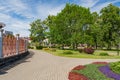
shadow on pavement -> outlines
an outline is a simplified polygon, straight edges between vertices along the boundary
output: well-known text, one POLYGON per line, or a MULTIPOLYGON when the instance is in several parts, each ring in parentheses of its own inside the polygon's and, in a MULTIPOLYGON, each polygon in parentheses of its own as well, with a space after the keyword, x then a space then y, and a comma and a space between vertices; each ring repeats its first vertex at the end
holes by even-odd
POLYGON ((29 55, 28 55, 25 57, 19 60, 15 61, 12 63, 11 63, 4 67, 0 69, 0 75, 3 75, 7 73, 7 69, 8 70, 15 67, 16 66, 23 63, 30 62, 28 59, 33 57, 34 53, 31 51, 29 51, 29 55))

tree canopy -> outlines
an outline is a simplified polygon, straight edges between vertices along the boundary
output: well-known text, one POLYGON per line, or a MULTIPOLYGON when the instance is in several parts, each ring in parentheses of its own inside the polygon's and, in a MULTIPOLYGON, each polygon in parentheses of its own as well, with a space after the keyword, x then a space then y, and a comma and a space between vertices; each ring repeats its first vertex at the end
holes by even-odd
POLYGON ((89 8, 82 7, 78 5, 74 4, 71 4, 67 3, 63 10, 62 9, 56 16, 52 15, 49 15, 44 21, 38 20, 35 21, 30 24, 31 26, 31 30, 30 28, 31 35, 30 35, 34 42, 35 41, 39 41, 44 39, 44 31, 43 24, 47 25, 49 29, 49 41, 54 44, 59 44, 65 46, 63 45, 68 45, 73 47, 73 49, 77 48, 78 44, 85 44, 89 45, 94 46, 97 48, 98 46, 101 47, 105 46, 106 47, 109 49, 113 46, 119 45, 118 44, 120 40, 119 38, 120 34, 120 8, 115 6, 111 4, 110 4, 102 9, 101 10, 99 15, 97 12, 92 12, 91 13, 89 8))

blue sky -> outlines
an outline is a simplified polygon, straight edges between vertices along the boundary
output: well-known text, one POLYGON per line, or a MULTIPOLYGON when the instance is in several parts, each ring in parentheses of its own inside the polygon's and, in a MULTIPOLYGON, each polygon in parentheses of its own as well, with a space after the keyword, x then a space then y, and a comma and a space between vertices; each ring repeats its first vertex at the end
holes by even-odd
POLYGON ((111 3, 119 7, 120 7, 120 0, 0 0, 0 22, 2 22, 6 24, 6 27, 3 29, 14 32, 14 34, 20 33, 19 34, 22 36, 27 36, 25 37, 29 36, 30 32, 27 30, 30 29, 30 25, 29 27, 30 22, 31 22, 36 19, 40 19, 44 20, 49 15, 55 15, 61 11, 65 6, 65 4, 69 2, 69 3, 73 3, 77 4, 81 6, 88 7, 90 8, 91 12, 97 11, 98 12, 104 7, 111 3))

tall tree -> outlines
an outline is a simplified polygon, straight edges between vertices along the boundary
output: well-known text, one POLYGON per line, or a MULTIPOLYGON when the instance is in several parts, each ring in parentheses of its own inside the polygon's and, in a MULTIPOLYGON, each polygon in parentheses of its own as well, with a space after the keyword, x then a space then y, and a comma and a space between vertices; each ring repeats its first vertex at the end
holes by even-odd
POLYGON ((104 31, 104 40, 108 45, 108 49, 111 49, 112 44, 116 44, 116 40, 118 40, 118 37, 120 29, 120 8, 117 7, 111 4, 107 5, 109 6, 103 8, 100 13, 101 13, 102 23, 102 28, 104 31))
POLYGON ((40 19, 38 19, 34 21, 30 24, 31 28, 29 31, 31 32, 30 37, 31 38, 33 42, 40 42, 38 43, 42 42, 45 36, 44 33, 45 29, 43 23, 40 19))
POLYGON ((82 39, 82 35, 83 25, 90 24, 92 20, 90 11, 89 10, 89 9, 73 4, 71 4, 67 3, 65 7, 61 12, 56 15, 58 16, 48 16, 47 20, 49 24, 47 24, 50 28, 50 33, 53 40, 54 41, 57 43, 61 44, 65 45, 63 44, 69 45, 73 44, 73 48, 75 48, 75 44, 77 47, 77 44, 83 41, 82 39))
POLYGON ((101 27, 101 19, 99 15, 98 16, 97 12, 93 12, 92 15, 92 21, 91 30, 91 34, 90 34, 93 39, 92 43, 93 41, 93 45, 95 45, 96 50, 98 46, 102 46, 103 38, 103 33, 101 27))

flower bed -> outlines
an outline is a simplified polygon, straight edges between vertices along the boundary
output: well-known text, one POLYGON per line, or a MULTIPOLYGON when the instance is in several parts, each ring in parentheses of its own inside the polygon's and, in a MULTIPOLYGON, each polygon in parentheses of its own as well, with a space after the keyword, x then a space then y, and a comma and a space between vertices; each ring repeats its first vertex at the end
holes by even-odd
POLYGON ((108 65, 103 66, 99 67, 99 70, 108 77, 110 78, 114 78, 116 80, 120 80, 120 74, 117 74, 112 71, 108 65))
POLYGON ((114 80, 112 79, 116 80, 120 80, 120 74, 117 74, 112 71, 109 66, 109 63, 105 62, 93 62, 92 64, 84 65, 86 66, 80 65, 72 69, 70 73, 69 71, 69 74, 68 79, 71 80, 114 80))
POLYGON ((81 74, 76 73, 74 72, 70 72, 69 75, 68 79, 71 80, 88 80, 88 78, 81 74))
POLYGON ((76 67, 71 70, 77 70, 84 69, 86 67, 82 65, 80 65, 76 67))
MULTIPOLYGON (((71 71, 70 73, 69 71, 69 74, 68 79, 71 80, 87 80, 89 79, 85 76, 81 74, 76 73, 71 71)), ((73 70, 80 70, 85 68, 85 66, 81 65, 78 66, 72 69, 73 70)))
POLYGON ((106 62, 94 62, 91 64, 109 64, 106 62))

